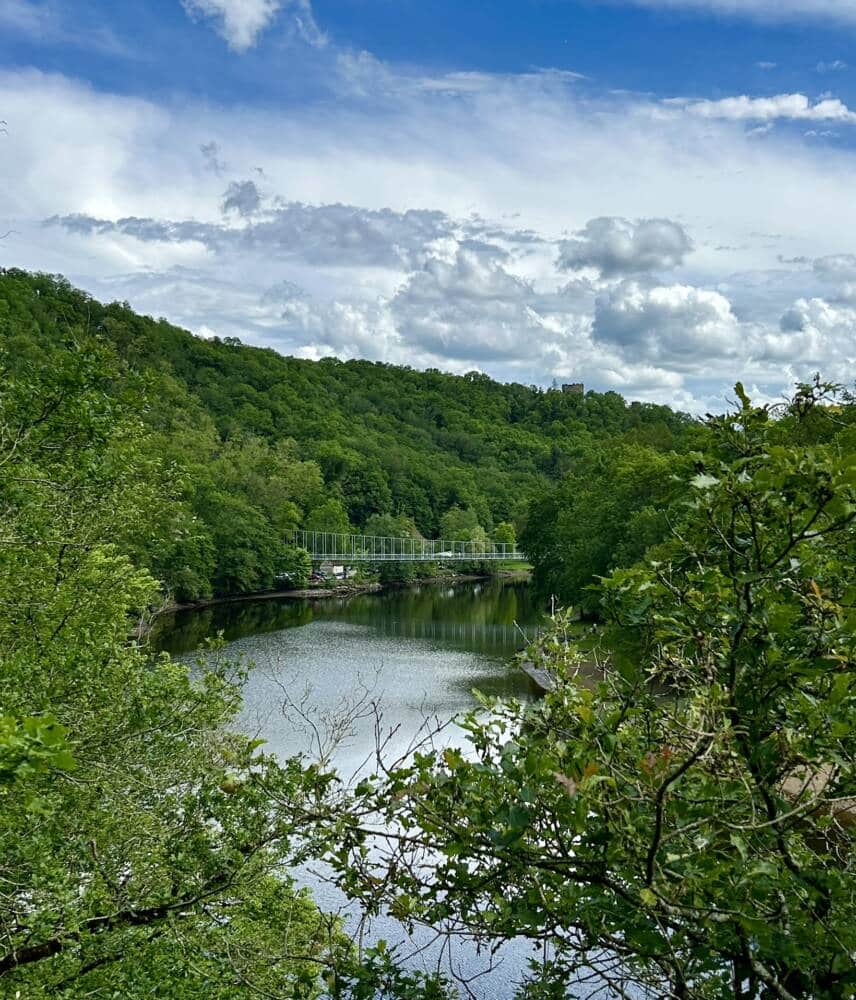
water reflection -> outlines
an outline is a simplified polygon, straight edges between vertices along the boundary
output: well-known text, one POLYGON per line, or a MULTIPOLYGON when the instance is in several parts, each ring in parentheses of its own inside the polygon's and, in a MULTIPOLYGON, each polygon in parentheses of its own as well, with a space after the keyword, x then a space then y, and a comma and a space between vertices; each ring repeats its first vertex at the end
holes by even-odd
POLYGON ((226 642, 307 625, 316 621, 338 621, 367 626, 383 635, 435 640, 453 647, 506 656, 518 649, 532 636, 542 615, 532 599, 526 580, 497 579, 478 583, 462 582, 453 585, 429 584, 374 593, 317 600, 265 599, 245 600, 177 612, 158 619, 152 641, 156 647, 174 654, 182 654, 200 648, 206 639, 221 632, 226 642))
MULTIPOLYGON (((526 699, 537 696, 537 688, 522 671, 509 665, 509 658, 522 643, 521 629, 532 630, 542 617, 533 601, 526 581, 497 579, 483 582, 444 583, 322 601, 254 600, 177 613, 159 621, 155 645, 178 655, 198 649, 206 638, 221 632, 227 642, 226 654, 250 665, 240 723, 245 732, 265 738, 268 749, 283 757, 310 749, 310 735, 292 709, 298 701, 318 720, 334 715, 347 702, 366 694, 379 699, 383 733, 395 732, 387 749, 391 755, 404 752, 426 717, 447 721, 475 707, 474 688, 489 695, 526 699)), ((533 954, 530 944, 520 941, 501 948, 502 969, 472 982, 472 994, 484 1000, 503 1000, 514 992, 510 984, 522 977, 533 954)), ((374 718, 358 720, 334 757, 334 764, 346 778, 375 758, 374 718)), ((447 953, 434 946, 410 957, 410 965, 427 969, 439 962, 471 977, 484 970, 489 961, 466 941, 456 941, 447 953)), ((395 921, 382 917, 375 919, 369 936, 417 949, 431 939, 428 931, 419 931, 410 939, 395 921)), ((308 871, 296 873, 311 888, 322 907, 334 911, 345 903, 339 894, 308 871)), ((453 724, 443 730, 442 741, 465 747, 464 733, 453 724)), ((353 910, 350 917, 345 924, 353 929, 353 910)))

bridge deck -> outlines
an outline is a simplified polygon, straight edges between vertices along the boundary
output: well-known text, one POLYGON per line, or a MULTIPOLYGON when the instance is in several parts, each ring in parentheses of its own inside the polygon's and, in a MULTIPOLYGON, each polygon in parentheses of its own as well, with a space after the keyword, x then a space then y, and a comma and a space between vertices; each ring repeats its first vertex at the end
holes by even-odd
POLYGON ((525 561, 525 555, 510 544, 489 541, 483 542, 469 542, 452 540, 373 536, 299 530, 292 533, 291 542, 306 550, 314 562, 332 561, 348 564, 359 562, 410 561, 436 562, 525 561))

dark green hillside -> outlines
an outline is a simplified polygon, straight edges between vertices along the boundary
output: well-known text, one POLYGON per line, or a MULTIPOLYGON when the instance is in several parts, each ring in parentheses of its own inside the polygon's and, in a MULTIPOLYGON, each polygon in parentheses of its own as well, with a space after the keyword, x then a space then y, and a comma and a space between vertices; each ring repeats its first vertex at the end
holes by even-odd
POLYGON ((189 521, 175 535, 176 552, 164 553, 162 544, 147 560, 181 597, 268 587, 280 561, 283 530, 305 523, 362 528, 372 516, 391 515, 411 521, 426 537, 438 534, 444 515, 454 507, 473 510, 472 522, 491 535, 502 521, 524 526, 528 503, 568 474, 584 475, 592 457, 623 447, 655 452, 686 451, 700 434, 695 421, 664 406, 627 402, 615 392, 577 396, 515 384, 501 384, 478 372, 460 376, 360 361, 294 359, 232 340, 204 340, 161 320, 140 316, 123 304, 102 305, 61 278, 10 270, 0 273, 0 332, 12 366, 36 363, 73 342, 105 341, 116 352, 127 374, 144 375, 147 387, 141 413, 153 436, 152 444, 159 458, 183 470, 179 500, 189 521))
MULTIPOLYGON (((360 363, 302 363, 235 344, 206 342, 117 306, 102 307, 56 279, 0 273, 0 996, 249 999, 257 997, 352 1000, 453 1000, 440 975, 395 968, 402 954, 383 944, 362 952, 288 878, 297 867, 324 861, 341 889, 368 914, 387 912, 407 935, 416 924, 490 943, 525 939, 552 952, 516 997, 565 997, 581 970, 644 993, 697 1000, 838 1000, 856 997, 856 586, 856 399, 817 377, 783 406, 755 406, 737 382, 738 408, 703 424, 611 396, 566 399, 559 393, 360 363), (304 573, 308 556, 285 541, 295 525, 349 527, 349 519, 376 532, 440 529, 446 538, 522 535, 542 591, 585 604, 599 575, 602 614, 625 631, 624 656, 596 673, 583 668, 570 611, 559 611, 527 653, 555 682, 542 701, 482 702, 459 721, 472 746, 465 754, 445 738, 445 719, 426 720, 400 761, 382 733, 378 768, 356 783, 327 772, 327 754, 282 758, 240 732, 243 671, 226 656, 192 669, 129 637, 129 622, 148 619, 164 583, 179 596, 268 587, 285 568, 304 573)), ((291 700, 284 670, 282 698, 311 725, 347 735, 375 704, 373 695, 348 701, 345 658, 341 715, 291 700)))

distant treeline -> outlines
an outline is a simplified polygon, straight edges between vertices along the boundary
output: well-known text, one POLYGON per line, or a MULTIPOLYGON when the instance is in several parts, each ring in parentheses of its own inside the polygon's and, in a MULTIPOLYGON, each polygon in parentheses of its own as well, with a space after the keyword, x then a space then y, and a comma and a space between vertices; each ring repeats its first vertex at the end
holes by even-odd
POLYGON ((663 502, 670 490, 670 473, 703 444, 704 430, 692 417, 660 405, 626 401, 615 392, 576 395, 517 384, 502 384, 476 372, 458 376, 364 361, 308 361, 241 344, 237 339, 202 339, 164 321, 138 315, 125 303, 101 304, 60 277, 9 270, 0 272, 0 341, 11 373, 53 364, 65 352, 103 355, 113 394, 132 400, 146 431, 144 442, 153 475, 168 479, 174 500, 160 521, 128 531, 130 551, 180 600, 270 588, 283 569, 305 574, 305 562, 284 543, 290 528, 478 539, 484 537, 519 538, 534 561, 539 591, 576 603, 596 575, 636 558, 664 532, 663 502))

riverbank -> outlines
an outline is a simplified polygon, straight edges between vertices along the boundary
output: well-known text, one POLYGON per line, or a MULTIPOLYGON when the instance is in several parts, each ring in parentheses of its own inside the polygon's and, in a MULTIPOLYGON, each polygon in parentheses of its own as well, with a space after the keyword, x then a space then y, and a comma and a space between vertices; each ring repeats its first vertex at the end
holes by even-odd
POLYGON ((524 660, 519 664, 524 673, 528 675, 543 693, 548 693, 554 690, 555 686, 555 679, 547 670, 536 667, 535 664, 528 660, 524 660))

